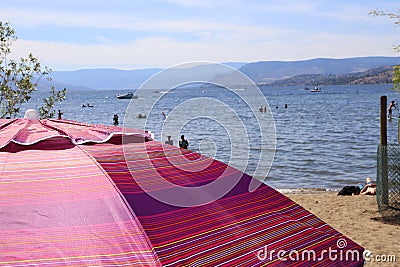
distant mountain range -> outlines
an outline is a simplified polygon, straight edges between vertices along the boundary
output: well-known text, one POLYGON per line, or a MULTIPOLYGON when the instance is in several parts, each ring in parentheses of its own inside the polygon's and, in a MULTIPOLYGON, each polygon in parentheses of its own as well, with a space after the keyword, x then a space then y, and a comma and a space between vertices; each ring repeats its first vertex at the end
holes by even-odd
POLYGON ((55 71, 51 73, 52 80, 62 84, 56 84, 57 88, 61 85, 67 88, 74 90, 77 85, 79 90, 83 87, 87 89, 132 89, 137 88, 150 77, 163 69, 157 68, 150 68, 148 69, 128 70, 106 69, 85 69, 74 71, 55 71))
POLYGON ((355 58, 335 59, 320 58, 308 60, 287 62, 279 61, 257 62, 244 65, 239 70, 249 76, 252 80, 258 84, 269 84, 281 79, 289 78, 297 75, 308 74, 343 74, 360 72, 375 68, 386 66, 391 66, 400 64, 400 57, 359 57, 355 58))
MULTIPOLYGON (((244 73, 257 84, 286 85, 297 85, 301 84, 308 85, 316 84, 321 85, 331 84, 337 82, 354 83, 357 77, 362 78, 359 74, 369 70, 375 73, 380 71, 389 73, 391 71, 387 67, 395 65, 400 65, 400 57, 355 57, 357 58, 334 59, 325 58, 297 61, 263 61, 250 63, 238 62, 230 62, 225 64, 244 73)), ((67 88, 69 90, 100 89, 118 89, 131 90, 137 88, 150 77, 163 69, 160 68, 146 68, 148 69, 128 70, 106 69, 86 69, 74 71, 55 71, 51 73, 52 83, 57 89, 67 88)), ((228 83, 234 80, 233 75, 236 75, 232 72, 218 77, 217 81, 224 81, 228 83)), ((41 82, 40 88, 45 89, 49 88, 49 84, 45 82, 41 82)), ((371 77, 372 73, 366 73, 364 74, 371 77)), ((374 82, 372 78, 368 80, 374 82)), ((368 82, 367 79, 362 82, 368 82)))
POLYGON ((276 86, 288 86, 297 85, 308 86, 331 85, 337 85, 360 84, 378 84, 391 83, 393 76, 393 66, 389 66, 383 67, 376 68, 361 72, 340 74, 309 74, 297 75, 289 78, 278 80, 269 85, 276 86))

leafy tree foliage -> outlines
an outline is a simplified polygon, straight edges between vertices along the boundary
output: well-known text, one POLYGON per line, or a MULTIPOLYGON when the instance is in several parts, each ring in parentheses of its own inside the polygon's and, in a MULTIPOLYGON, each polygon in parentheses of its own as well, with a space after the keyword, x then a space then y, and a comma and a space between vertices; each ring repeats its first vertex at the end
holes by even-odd
POLYGON ((393 70, 393 80, 392 80, 394 85, 393 88, 395 90, 400 91, 400 66, 395 66, 393 70))
POLYGON ((44 102, 44 106, 40 107, 39 112, 39 116, 42 118, 51 118, 55 117, 55 116, 56 110, 55 112, 54 106, 56 102, 59 102, 65 99, 66 91, 65 87, 63 90, 59 91, 55 91, 55 89, 53 85, 49 97, 43 99, 44 102))
MULTIPOLYGON (((370 12, 371 15, 376 16, 384 16, 389 17, 389 18, 394 20, 394 24, 398 26, 400 25, 400 10, 397 11, 397 13, 393 12, 386 12, 379 10, 375 10, 370 12)), ((393 89, 400 91, 400 66, 395 66, 393 70, 393 85, 394 83, 393 89)), ((396 52, 400 52, 400 45, 396 45, 392 47, 396 52)))
MULTIPOLYGON (((46 79, 50 81, 49 73, 52 71, 48 68, 42 66, 38 58, 31 54, 30 54, 25 58, 20 58, 19 61, 7 58, 11 52, 11 46, 17 39, 14 29, 10 26, 9 22, 4 22, 0 21, 0 104, 1 118, 10 117, 15 117, 20 111, 21 105, 29 101, 33 92, 36 91, 39 80, 42 78, 46 79)), ((44 99, 44 106, 40 108, 40 114, 41 118, 50 118, 55 116, 54 106, 55 102, 61 101, 65 99, 66 89, 56 92, 53 86, 49 97, 44 99)))

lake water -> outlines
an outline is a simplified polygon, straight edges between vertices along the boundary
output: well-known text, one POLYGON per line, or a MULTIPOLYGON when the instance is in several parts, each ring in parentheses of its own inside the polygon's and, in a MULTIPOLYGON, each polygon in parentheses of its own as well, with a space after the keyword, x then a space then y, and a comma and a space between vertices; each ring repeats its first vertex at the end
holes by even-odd
MULTIPOLYGON (((276 189, 299 188, 313 188, 338 189, 346 185, 354 185, 365 180, 366 176, 376 177, 376 152, 379 141, 379 104, 381 95, 387 95, 389 100, 400 100, 399 94, 391 90, 390 85, 379 85, 324 86, 321 93, 313 93, 300 87, 260 87, 270 106, 276 129, 276 153, 266 183, 276 189)), ((233 165, 248 161, 245 171, 252 174, 258 163, 260 152, 260 131, 257 126, 257 117, 264 116, 258 110, 259 97, 250 90, 243 90, 240 96, 230 91, 214 87, 198 87, 196 88, 182 88, 166 92, 156 93, 150 90, 140 94, 139 99, 121 100, 116 98, 117 94, 127 92, 114 90, 102 91, 71 91, 67 93, 67 99, 56 107, 64 113, 64 118, 91 123, 104 124, 112 124, 113 115, 118 113, 121 123, 125 120, 128 126, 135 126, 145 122, 147 129, 155 133, 155 140, 164 141, 169 133, 168 124, 181 125, 172 138, 176 145, 182 132, 189 141, 191 149, 233 165), (187 114, 198 114, 193 119, 180 122, 181 115, 173 115, 176 109, 185 110, 187 114), (240 151, 241 147, 235 144, 242 143, 247 144, 243 138, 250 139, 250 157, 240 151), (236 126, 243 124, 248 136, 237 135, 236 126), (243 96, 255 100, 256 106, 250 107, 242 100, 243 96), (146 114, 149 118, 140 120, 136 118, 137 114, 146 112, 146 106, 152 110, 146 114), (231 157, 232 150, 239 150, 237 154, 244 157, 231 157), (93 108, 81 108, 86 103, 94 104, 93 108), (166 122, 160 112, 170 115, 166 122), (239 116, 222 116, 233 112, 239 116), (190 102, 190 98, 203 100, 190 102), (130 108, 127 113, 127 107, 131 101, 130 108), (219 100, 215 104, 212 99, 219 100)), ((394 111, 394 119, 388 123, 388 142, 397 142, 398 111, 394 111)), ((23 108, 38 108, 41 98, 46 94, 37 91, 32 100, 23 108)), ((269 169, 260 162, 261 169, 269 169)))

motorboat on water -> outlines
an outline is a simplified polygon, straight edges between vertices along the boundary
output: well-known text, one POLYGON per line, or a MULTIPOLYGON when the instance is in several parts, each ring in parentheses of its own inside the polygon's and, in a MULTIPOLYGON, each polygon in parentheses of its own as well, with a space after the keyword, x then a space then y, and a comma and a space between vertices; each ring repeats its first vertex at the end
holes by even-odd
POLYGON ((319 87, 315 86, 314 89, 310 90, 310 92, 320 92, 323 90, 319 87))
POLYGON ((83 103, 82 108, 87 107, 94 107, 94 105, 89 103, 85 104, 84 105, 83 103))
POLYGON ((126 94, 118 94, 116 97, 119 99, 138 99, 138 96, 136 95, 131 92, 130 92, 126 94))

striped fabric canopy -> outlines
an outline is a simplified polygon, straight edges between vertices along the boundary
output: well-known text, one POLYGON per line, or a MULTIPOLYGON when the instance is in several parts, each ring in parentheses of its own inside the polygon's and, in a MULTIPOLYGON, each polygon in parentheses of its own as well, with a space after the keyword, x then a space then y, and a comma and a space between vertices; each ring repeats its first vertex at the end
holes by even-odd
MULTIPOLYGON (((5 266, 246 266, 314 266, 363 266, 361 247, 283 195, 266 185, 262 185, 252 193, 248 191, 251 177, 225 164, 190 151, 153 141, 149 132, 108 126, 90 125, 66 120, 0 120, 0 265, 5 266), (155 192, 168 194, 177 193, 160 181, 159 176, 173 184, 186 187, 199 187, 220 179, 240 181, 224 196, 207 204, 188 207, 179 207, 156 200, 149 193, 155 192), (196 171, 196 165, 206 163, 207 168, 196 171), (126 142, 121 142, 125 136, 132 137, 126 142)), ((178 195, 183 199, 201 199, 210 192, 190 194, 183 190, 178 195)))

